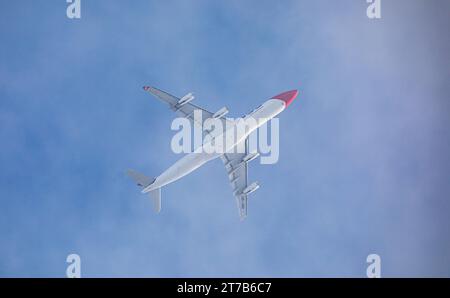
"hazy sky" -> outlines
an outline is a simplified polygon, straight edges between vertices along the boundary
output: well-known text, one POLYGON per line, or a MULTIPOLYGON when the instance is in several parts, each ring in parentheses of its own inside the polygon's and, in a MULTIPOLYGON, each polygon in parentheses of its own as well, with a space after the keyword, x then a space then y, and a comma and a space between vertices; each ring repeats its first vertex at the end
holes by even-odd
POLYGON ((326 1, 150 1, 82 0, 82 19, 73 20, 66 18, 66 0, 30 1, 0 1, 0 276, 65 277, 67 254, 76 253, 81 257, 82 276, 181 276, 185 277, 244 276, 283 277, 365 276, 367 254, 380 254, 383 276, 450 276, 450 81, 450 1, 426 0, 382 1, 382 18, 374 21, 366 17, 366 0, 326 1), (214 111, 227 105, 231 116, 241 116, 274 95, 290 89, 300 89, 299 97, 280 117, 280 161, 273 166, 252 162, 249 177, 263 186, 249 198, 249 218, 240 223, 234 198, 221 160, 216 160, 163 189, 163 209, 160 215, 153 214, 150 201, 123 173, 130 167, 156 177, 180 157, 170 150, 172 111, 140 89, 146 83, 180 96, 192 91, 196 93, 196 103, 214 111))

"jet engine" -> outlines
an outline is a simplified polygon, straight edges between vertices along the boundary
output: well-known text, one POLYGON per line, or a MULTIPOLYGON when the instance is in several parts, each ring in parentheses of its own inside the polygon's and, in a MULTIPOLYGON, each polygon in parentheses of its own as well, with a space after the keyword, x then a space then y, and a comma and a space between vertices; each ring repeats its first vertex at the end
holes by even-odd
POLYGON ((221 118, 225 116, 227 113, 228 115, 229 110, 225 107, 222 108, 215 113, 213 114, 212 118, 221 118))
POLYGON ((243 194, 248 195, 253 192, 257 190, 260 186, 258 182, 254 182, 248 186, 243 190, 243 194))
POLYGON ((244 157, 242 161, 245 162, 249 162, 257 158, 260 154, 258 153, 250 153, 244 157))
POLYGON ((188 103, 194 99, 195 98, 192 93, 189 93, 187 94, 180 99, 177 104, 179 106, 181 106, 188 103))

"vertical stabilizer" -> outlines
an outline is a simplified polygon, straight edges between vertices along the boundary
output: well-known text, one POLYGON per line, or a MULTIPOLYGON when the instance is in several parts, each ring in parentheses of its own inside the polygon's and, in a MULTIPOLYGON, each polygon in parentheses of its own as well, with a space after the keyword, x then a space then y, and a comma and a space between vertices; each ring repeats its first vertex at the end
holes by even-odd
MULTIPOLYGON (((152 184, 157 179, 149 177, 148 177, 140 173, 133 170, 128 170, 127 173, 135 182, 138 186, 145 188, 152 184)), ((157 188, 157 189, 150 191, 149 194, 152 201, 153 208, 155 212, 159 213, 161 209, 161 188, 157 188)))
POLYGON ((152 201, 154 211, 158 214, 161 210, 161 187, 149 192, 150 197, 152 201))

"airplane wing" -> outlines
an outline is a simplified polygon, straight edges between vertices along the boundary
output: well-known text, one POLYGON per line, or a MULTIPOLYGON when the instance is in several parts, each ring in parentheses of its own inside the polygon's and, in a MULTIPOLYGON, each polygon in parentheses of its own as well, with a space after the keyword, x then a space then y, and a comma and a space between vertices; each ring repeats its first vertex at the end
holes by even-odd
POLYGON ((242 221, 247 215, 247 201, 248 195, 260 186, 255 182, 248 186, 248 162, 254 158, 258 156, 258 154, 253 154, 253 155, 249 152, 248 139, 247 137, 246 141, 246 153, 226 153, 221 156, 223 162, 227 171, 229 180, 233 190, 233 194, 236 199, 239 215, 242 221), (252 156, 252 158, 248 160, 245 159, 249 156, 252 156))
MULTIPOLYGON (((189 102, 194 98, 191 93, 182 98, 179 98, 164 91, 158 89, 154 87, 146 86, 145 85, 144 90, 154 95, 161 101, 169 105, 169 108, 174 111, 181 116, 186 118, 190 120, 192 125, 198 125, 202 127, 207 118, 212 118, 215 114, 189 102), (202 123, 197 123, 194 118, 194 112, 196 109, 202 113, 202 123), (187 99, 184 103, 179 101, 184 101, 182 100, 187 99)), ((223 127, 225 127, 227 119, 223 117, 217 117, 223 121, 223 127)))

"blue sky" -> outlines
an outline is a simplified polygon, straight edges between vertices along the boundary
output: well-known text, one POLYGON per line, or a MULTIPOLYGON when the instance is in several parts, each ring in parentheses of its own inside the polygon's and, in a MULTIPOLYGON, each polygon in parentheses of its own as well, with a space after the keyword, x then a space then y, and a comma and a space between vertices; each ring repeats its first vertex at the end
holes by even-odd
POLYGON ((449 1, 382 1, 382 19, 370 21, 366 16, 366 1, 135 1, 129 2, 109 0, 82 1, 82 19, 68 20, 65 1, 19 1, 0 2, 0 276, 39 277, 65 277, 67 254, 80 254, 82 276, 212 277, 216 276, 319 277, 334 276, 365 277, 367 254, 378 253, 382 259, 382 276, 450 276, 450 183, 450 83, 449 1), (140 89, 148 83, 179 96, 195 91, 197 104, 214 111, 226 105, 232 116, 241 116, 275 94, 298 87, 300 96, 280 117, 280 161, 274 165, 252 164, 249 175, 263 185, 249 201, 249 217, 241 224, 222 163, 217 159, 164 189, 162 214, 153 214, 150 202, 123 173, 130 166, 155 177, 180 157, 170 151, 172 112, 140 89))

